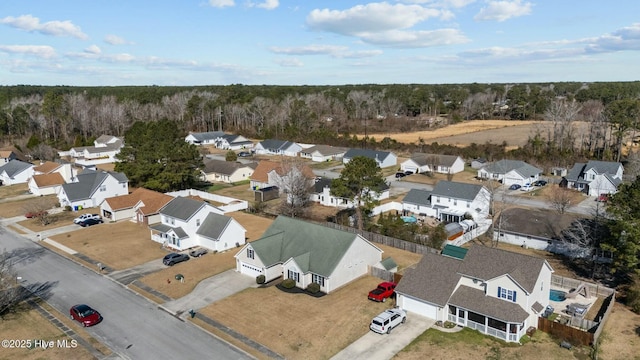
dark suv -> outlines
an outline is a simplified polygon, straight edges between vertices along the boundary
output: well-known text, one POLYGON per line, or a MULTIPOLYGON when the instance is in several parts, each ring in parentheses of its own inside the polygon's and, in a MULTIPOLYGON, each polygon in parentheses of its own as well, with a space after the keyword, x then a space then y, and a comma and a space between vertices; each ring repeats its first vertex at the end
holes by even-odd
POLYGON ((163 258, 163 264, 168 266, 172 266, 178 263, 189 260, 189 255, 185 254, 177 253, 170 253, 163 258))

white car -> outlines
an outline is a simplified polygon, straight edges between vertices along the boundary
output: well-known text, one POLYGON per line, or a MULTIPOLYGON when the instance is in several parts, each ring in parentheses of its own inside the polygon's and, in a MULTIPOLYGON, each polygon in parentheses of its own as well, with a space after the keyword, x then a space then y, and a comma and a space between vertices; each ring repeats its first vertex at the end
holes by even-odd
POLYGON ((101 218, 99 214, 82 214, 73 220, 74 224, 78 224, 88 219, 93 219, 100 220, 101 218))
POLYGON ((370 324, 370 330, 382 334, 386 333, 390 334, 393 328, 394 328, 401 324, 405 323, 406 319, 406 313, 404 310, 397 308, 388 309, 373 318, 370 324))
POLYGON ((525 184, 519 189, 522 191, 529 191, 533 190, 533 186, 529 183, 525 184))

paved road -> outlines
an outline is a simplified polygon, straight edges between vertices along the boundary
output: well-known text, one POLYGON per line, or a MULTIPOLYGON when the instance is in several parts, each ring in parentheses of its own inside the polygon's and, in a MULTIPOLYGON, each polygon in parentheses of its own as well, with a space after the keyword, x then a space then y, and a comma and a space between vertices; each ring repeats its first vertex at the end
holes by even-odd
POLYGON ((10 255, 23 286, 36 291, 52 306, 64 314, 75 303, 87 303, 99 310, 104 317, 104 322, 86 330, 94 337, 110 348, 122 359, 250 359, 248 355, 192 325, 181 320, 160 309, 146 299, 135 294, 114 281, 87 269, 2 227, 0 233, 3 247, 10 255))

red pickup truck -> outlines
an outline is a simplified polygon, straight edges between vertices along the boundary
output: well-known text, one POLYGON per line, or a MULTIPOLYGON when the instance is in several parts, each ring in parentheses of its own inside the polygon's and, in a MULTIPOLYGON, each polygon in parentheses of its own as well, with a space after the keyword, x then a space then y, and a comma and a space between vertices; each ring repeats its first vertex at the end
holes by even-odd
POLYGON ((370 291, 368 295, 368 299, 375 301, 381 302, 385 302, 387 298, 394 296, 396 284, 392 282, 383 282, 378 285, 376 289, 370 291))

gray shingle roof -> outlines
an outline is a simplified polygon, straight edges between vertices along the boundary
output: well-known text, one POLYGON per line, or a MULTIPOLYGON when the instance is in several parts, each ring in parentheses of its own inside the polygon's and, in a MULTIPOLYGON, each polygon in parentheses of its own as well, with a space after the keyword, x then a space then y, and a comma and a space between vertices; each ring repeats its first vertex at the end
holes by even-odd
POLYGON ((420 166, 433 165, 451 167, 459 157, 454 155, 429 154, 426 153, 413 153, 410 159, 420 166))
POLYGON ((356 239, 357 235, 347 232, 330 228, 283 216, 279 216, 264 233, 261 238, 249 244, 266 267, 284 262, 293 257, 305 273, 311 272, 326 277, 330 276, 339 262, 356 239))
POLYGON ((532 236, 545 239, 560 240, 562 231, 569 228, 573 222, 580 218, 580 216, 567 213, 563 214, 559 214, 555 212, 536 209, 510 208, 503 211, 499 220, 502 231, 518 234, 525 236, 532 236))
POLYGON ((388 271, 398 267, 397 263, 390 257, 388 257, 381 261, 381 264, 385 270, 389 270, 388 271))
POLYGON ((317 151, 319 153, 324 156, 341 154, 346 152, 347 150, 346 148, 330 146, 331 145, 315 145, 309 148, 300 151, 306 154, 312 154, 312 153, 317 151))
POLYGON ((529 314, 517 304, 491 296, 485 296, 484 291, 466 286, 462 285, 454 293, 449 301, 449 304, 462 308, 496 319, 502 320, 506 322, 517 323, 522 323, 528 318, 529 314))
POLYGON ((192 136, 198 141, 202 142, 208 140, 213 140, 219 137, 226 135, 224 132, 220 131, 212 131, 214 132, 209 132, 191 133, 190 135, 192 136))
POLYGON ((463 183, 442 180, 437 183, 432 192, 432 195, 436 195, 448 197, 457 199, 470 200, 468 201, 474 200, 482 188, 482 185, 463 183))
POLYGON ((219 239, 233 219, 227 216, 214 213, 209 213, 201 225, 196 232, 199 235, 205 236, 211 239, 219 239))
POLYGON ((343 158, 347 159, 351 159, 357 156, 362 156, 373 159, 377 159, 382 162, 391 154, 390 152, 373 150, 369 149, 356 149, 352 148, 347 151, 343 157, 343 158))
POLYGON ((322 193, 325 187, 329 187, 330 188, 332 180, 333 179, 323 177, 318 180, 315 183, 313 187, 315 193, 322 193))
MULTIPOLYGON (((594 160, 590 160, 586 163, 575 163, 568 173, 566 177, 567 180, 573 182, 580 182, 584 181, 589 182, 584 179, 584 174, 588 171, 592 169, 598 174, 611 175, 615 175, 621 165, 620 163, 616 162, 598 161, 594 160)), ((617 186, 616 182, 614 182, 612 177, 610 177, 611 181, 617 186)))
POLYGON ((16 159, 12 159, 7 163, 1 166, 0 167, 0 173, 6 172, 7 176, 11 178, 20 173, 31 168, 35 166, 30 163, 21 161, 16 159))
POLYGON ((517 160, 510 160, 504 159, 497 162, 488 165, 484 167, 487 172, 497 174, 506 174, 507 172, 514 171, 518 172, 523 178, 528 178, 536 175, 542 173, 542 170, 535 167, 523 161, 517 160))
POLYGON ((430 206, 431 202, 430 203, 431 191, 420 189, 411 189, 405 196, 402 201, 404 203, 419 205, 430 206))
POLYGON ((460 265, 460 260, 431 253, 426 253, 414 269, 407 269, 404 275, 397 286, 396 291, 428 302, 437 305, 442 306, 446 305, 452 293, 460 278, 457 270, 460 265))
POLYGON ((129 181, 125 174, 117 172, 97 171, 91 171, 87 170, 84 172, 77 175, 77 182, 63 184, 62 187, 67 196, 68 200, 72 202, 80 200, 89 199, 106 179, 110 176, 114 177, 120 183, 129 181))
POLYGON ((159 210, 160 214, 186 221, 190 218, 199 210, 203 207, 207 205, 205 202, 192 199, 184 197, 176 197, 159 210))
POLYGON ((277 151, 284 151, 296 143, 288 141, 273 139, 267 139, 260 142, 260 143, 263 148, 269 150, 276 152, 277 151))
POLYGON ((157 224, 150 225, 149 228, 158 231, 162 233, 168 233, 169 231, 173 231, 179 239, 183 239, 188 237, 187 233, 180 227, 172 227, 161 223, 157 223, 157 224))
POLYGON ((215 173, 225 175, 233 175, 239 168, 249 167, 248 165, 236 162, 232 162, 221 160, 209 159, 204 160, 204 166, 203 173, 208 174, 215 173))

